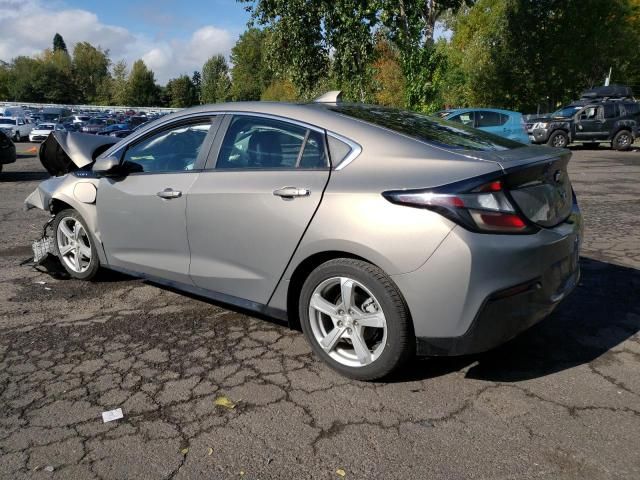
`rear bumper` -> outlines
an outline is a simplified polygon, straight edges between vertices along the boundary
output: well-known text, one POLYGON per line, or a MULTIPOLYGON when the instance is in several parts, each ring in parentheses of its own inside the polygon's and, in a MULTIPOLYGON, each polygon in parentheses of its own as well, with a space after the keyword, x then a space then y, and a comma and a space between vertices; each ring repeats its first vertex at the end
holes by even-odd
POLYGON ((492 348, 508 340, 549 315, 560 302, 575 286, 579 277, 578 259, 580 239, 582 235, 582 219, 578 208, 576 204, 569 219, 557 227, 542 230, 532 235, 494 235, 478 234, 456 227, 423 266, 410 273, 392 276, 404 296, 412 316, 418 353, 425 355, 457 355, 481 352, 492 348))
POLYGON ((545 276, 495 293, 487 298, 467 332, 459 337, 445 337, 439 338, 417 337, 417 354, 423 356, 452 356, 479 353, 492 349, 506 342, 547 317, 576 286, 580 277, 579 266, 576 266, 560 285, 557 284, 558 277, 550 270, 545 276))

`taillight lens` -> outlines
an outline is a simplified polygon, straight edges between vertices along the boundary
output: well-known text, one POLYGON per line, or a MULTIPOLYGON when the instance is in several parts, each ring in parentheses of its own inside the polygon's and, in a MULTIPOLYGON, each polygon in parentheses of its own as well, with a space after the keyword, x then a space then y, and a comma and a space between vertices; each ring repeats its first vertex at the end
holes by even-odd
POLYGON ((501 181, 497 180, 482 185, 466 193, 442 193, 440 188, 437 192, 425 190, 397 191, 383 192, 384 197, 393 203, 419 208, 426 208, 437 212, 470 230, 482 232, 521 233, 531 233, 533 230, 518 213, 506 195, 501 181))

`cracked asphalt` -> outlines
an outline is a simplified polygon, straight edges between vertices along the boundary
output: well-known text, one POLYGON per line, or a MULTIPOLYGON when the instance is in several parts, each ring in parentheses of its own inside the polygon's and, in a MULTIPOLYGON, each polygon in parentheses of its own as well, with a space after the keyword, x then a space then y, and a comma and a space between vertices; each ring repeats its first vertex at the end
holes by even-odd
POLYGON ((487 354, 459 358, 417 359, 388 383, 362 383, 342 378, 313 357, 301 334, 271 321, 113 273, 92 284, 65 279, 53 265, 50 272, 19 265, 30 256, 30 246, 48 215, 40 211, 22 212, 22 201, 46 175, 35 158, 25 153, 0 175, 0 478, 113 479, 207 478, 432 479, 640 479, 640 152, 615 152, 604 149, 575 151, 569 170, 585 217, 586 228, 581 261, 582 283, 552 316, 509 343, 487 354), (101 412, 122 407, 124 419, 103 424, 101 412), (221 397, 231 400, 234 409, 214 404, 221 397))

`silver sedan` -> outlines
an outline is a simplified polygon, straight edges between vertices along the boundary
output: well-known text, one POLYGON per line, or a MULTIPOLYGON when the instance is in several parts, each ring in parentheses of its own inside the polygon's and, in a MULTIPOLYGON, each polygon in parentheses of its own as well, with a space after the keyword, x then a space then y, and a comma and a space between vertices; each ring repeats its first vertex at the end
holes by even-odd
POLYGON ((548 315, 578 282, 581 217, 567 173, 568 150, 527 146, 444 120, 400 110, 340 102, 334 94, 308 104, 236 103, 203 106, 184 110, 152 122, 123 140, 76 133, 53 133, 41 147, 40 159, 53 177, 43 182, 27 199, 25 205, 50 211, 54 251, 72 277, 89 280, 102 268, 113 269, 217 301, 288 321, 294 327, 301 327, 314 352, 331 367, 352 378, 371 380, 387 376, 413 355, 457 355, 484 351, 504 342, 548 315))

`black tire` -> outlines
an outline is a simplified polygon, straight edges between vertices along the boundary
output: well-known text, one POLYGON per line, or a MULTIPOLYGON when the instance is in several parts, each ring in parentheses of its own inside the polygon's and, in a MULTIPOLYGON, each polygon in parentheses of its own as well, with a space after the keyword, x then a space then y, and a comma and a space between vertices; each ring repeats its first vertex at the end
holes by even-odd
POLYGON ((547 144, 549 146, 557 148, 565 148, 569 145, 569 140, 568 136, 565 131, 560 130, 556 130, 558 131, 553 132, 549 138, 547 144))
POLYGON ((21 136, 19 131, 16 131, 13 139, 15 143, 17 143, 21 141, 21 136))
POLYGON ((612 142, 612 146, 615 150, 620 151, 626 151, 630 150, 633 143, 633 136, 631 132, 627 130, 620 130, 614 137, 612 142))
POLYGON ((57 255, 63 267, 72 278, 83 280, 89 280, 95 277, 100 267, 100 263, 94 238, 89 229, 86 223, 79 213, 73 209, 66 209, 59 212, 56 216, 52 224, 55 254, 57 255), (89 244, 91 252, 91 258, 85 271, 78 272, 69 267, 60 252, 60 247, 58 243, 58 232, 59 226, 62 220, 71 217, 81 224, 87 234, 85 239, 89 244))
POLYGON ((301 290, 299 306, 299 315, 302 329, 313 351, 332 368, 347 377, 365 381, 376 380, 387 376, 402 366, 415 353, 415 339, 409 311, 402 295, 393 281, 379 268, 361 260, 341 258, 329 261, 319 266, 307 277, 301 290), (309 315, 309 306, 313 292, 322 282, 337 277, 349 277, 366 287, 375 297, 386 319, 387 336, 384 348, 377 359, 364 366, 346 366, 332 358, 319 344, 312 330, 309 315))

